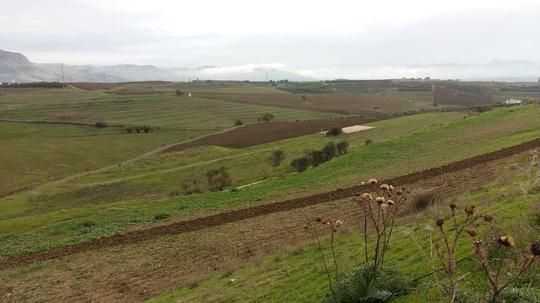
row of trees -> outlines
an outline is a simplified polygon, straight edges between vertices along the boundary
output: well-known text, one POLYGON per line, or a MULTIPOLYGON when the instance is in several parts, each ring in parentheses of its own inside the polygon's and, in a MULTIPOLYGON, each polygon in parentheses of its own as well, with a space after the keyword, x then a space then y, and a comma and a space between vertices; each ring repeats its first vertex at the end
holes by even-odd
POLYGON ((132 132, 141 133, 141 132, 148 133, 154 130, 153 129, 151 126, 147 125, 141 125, 143 126, 138 126, 126 127, 125 130, 128 133, 134 133, 132 132))
MULTIPOLYGON (((342 141, 338 143, 330 142, 324 146, 321 150, 306 151, 304 156, 296 159, 292 160, 291 164, 297 172, 305 171, 310 166, 316 167, 323 163, 329 161, 338 156, 344 155, 348 152, 349 144, 347 141, 342 141)), ((232 178, 224 166, 217 169, 211 169, 207 171, 205 175, 207 180, 208 189, 212 191, 221 191, 232 184, 232 178)), ((282 150, 273 150, 268 160, 269 164, 273 167, 279 166, 285 158, 285 152, 282 150)), ((182 189, 185 195, 186 194, 200 193, 201 191, 196 180, 191 181, 184 181, 182 184, 182 189)), ((178 192, 174 192, 173 195, 179 194, 178 192)))
POLYGON ((318 167, 319 165, 329 161, 338 156, 344 155, 348 152, 349 144, 347 141, 342 141, 336 144, 334 142, 330 142, 324 146, 321 150, 306 151, 304 156, 292 160, 291 164, 297 172, 302 172, 306 170, 311 166, 318 167))

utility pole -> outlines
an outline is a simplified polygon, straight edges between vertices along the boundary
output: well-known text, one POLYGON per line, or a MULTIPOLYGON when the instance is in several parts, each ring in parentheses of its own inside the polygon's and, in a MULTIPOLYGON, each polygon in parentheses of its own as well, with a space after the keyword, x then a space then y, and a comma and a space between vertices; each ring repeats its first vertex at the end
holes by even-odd
POLYGON ((63 83, 65 82, 64 71, 64 65, 62 61, 61 66, 61 82, 63 83))
POLYGON ((267 83, 268 81, 268 71, 266 71, 266 76, 265 77, 267 83))

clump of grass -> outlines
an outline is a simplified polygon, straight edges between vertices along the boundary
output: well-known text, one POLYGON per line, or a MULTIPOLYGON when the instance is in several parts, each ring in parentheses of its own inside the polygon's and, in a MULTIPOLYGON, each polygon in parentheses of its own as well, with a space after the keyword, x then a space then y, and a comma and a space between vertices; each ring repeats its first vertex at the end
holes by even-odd
POLYGON ((369 263, 355 269, 355 270, 345 275, 343 279, 336 284, 336 298, 328 296, 321 301, 325 303, 344 302, 362 302, 381 303, 388 302, 400 296, 407 294, 412 288, 410 281, 399 271, 395 269, 385 268, 380 270, 376 279, 373 264, 369 263))
POLYGON ((154 220, 158 221, 160 220, 164 220, 170 217, 170 215, 166 213, 159 213, 161 214, 157 214, 154 216, 154 220))
POLYGON ((434 205, 439 204, 443 202, 443 196, 439 193, 435 191, 427 191, 418 194, 414 196, 412 203, 412 207, 413 211, 417 213, 421 212, 430 207, 434 205))

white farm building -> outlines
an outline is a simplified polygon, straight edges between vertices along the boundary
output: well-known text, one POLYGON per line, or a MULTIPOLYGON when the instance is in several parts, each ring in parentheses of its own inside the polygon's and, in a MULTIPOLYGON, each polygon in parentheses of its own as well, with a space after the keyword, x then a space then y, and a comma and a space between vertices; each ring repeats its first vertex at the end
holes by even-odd
POLYGON ((505 104, 508 105, 522 104, 523 102, 522 100, 518 99, 507 99, 506 101, 505 99, 505 104))

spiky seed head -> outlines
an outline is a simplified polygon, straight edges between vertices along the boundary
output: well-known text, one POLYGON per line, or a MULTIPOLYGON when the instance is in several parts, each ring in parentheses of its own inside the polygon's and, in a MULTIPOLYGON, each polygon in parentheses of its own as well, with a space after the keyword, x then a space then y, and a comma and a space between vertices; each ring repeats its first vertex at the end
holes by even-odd
POLYGON ((381 184, 380 187, 381 190, 389 190, 389 185, 387 184, 381 184))
POLYGON ((488 214, 486 215, 484 215, 483 218, 485 222, 492 222, 493 220, 493 216, 488 214))
POLYGON ((469 236, 473 237, 473 238, 477 236, 477 232, 475 230, 469 229, 468 231, 467 229, 467 234, 468 232, 469 236))
POLYGON ((515 245, 514 241, 512 237, 508 235, 502 235, 497 239, 498 243, 506 247, 512 247, 515 245))
POLYGON ((530 250, 533 255, 536 256, 540 256, 540 242, 536 242, 538 243, 533 243, 531 246, 531 250, 530 250))
POLYGON ((383 208, 387 208, 388 206, 388 204, 387 203, 383 203, 379 205, 383 208))
POLYGON ((477 211, 475 206, 471 205, 470 205, 465 208, 465 213, 466 211, 467 215, 471 216, 475 216, 477 215, 477 211))
POLYGON ((373 185, 378 183, 378 181, 376 179, 372 178, 371 177, 368 181, 368 183, 373 185))
POLYGON ((436 221, 436 225, 441 227, 441 225, 442 227, 444 223, 444 219, 442 218, 438 218, 436 221))
POLYGON ((322 218, 321 217, 317 217, 316 220, 317 222, 321 222, 322 220, 322 218))
POLYGON ((453 210, 457 208, 457 205, 455 203, 451 203, 450 206, 451 209, 453 210))
POLYGON ((367 183, 363 181, 362 180, 361 185, 365 185, 367 183))
POLYGON ((391 206, 395 204, 395 202, 393 200, 389 199, 388 201, 387 199, 387 204, 391 206))
POLYGON ((393 185, 389 185, 389 189, 390 191, 394 191, 394 186, 393 185))
POLYGON ((379 204, 381 204, 385 202, 385 198, 381 196, 377 196, 379 197, 376 197, 376 202, 379 204))
POLYGON ((336 220, 335 225, 336 229, 337 227, 341 227, 343 224, 344 223, 340 220, 336 220))
POLYGON ((361 197, 364 201, 371 201, 373 199, 371 194, 366 192, 367 193, 363 193, 361 197))

